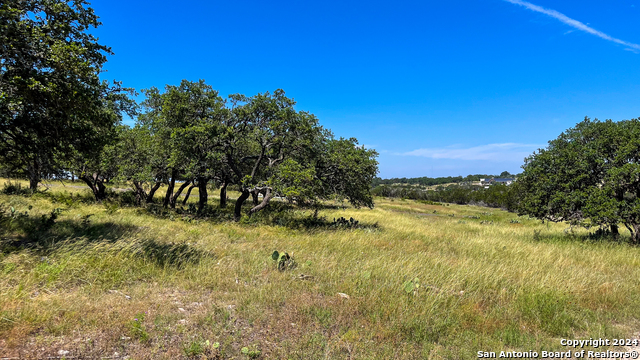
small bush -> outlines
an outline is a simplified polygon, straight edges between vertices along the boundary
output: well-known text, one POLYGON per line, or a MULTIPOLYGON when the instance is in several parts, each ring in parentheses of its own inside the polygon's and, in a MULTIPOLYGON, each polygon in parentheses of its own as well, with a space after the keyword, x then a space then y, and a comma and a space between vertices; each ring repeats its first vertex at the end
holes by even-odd
POLYGON ((358 228, 359 226, 359 221, 358 221, 351 217, 348 221, 345 217, 341 217, 337 219, 334 218, 332 223, 331 224, 332 227, 343 228, 358 228))
POLYGON ((4 194, 5 195, 30 195, 34 192, 30 189, 22 186, 23 185, 17 182, 12 182, 10 181, 5 183, 0 191, 0 193, 4 194))
POLYGON ((4 204, 0 204, 0 235, 14 231, 20 228, 24 229, 27 227, 32 227, 34 226, 29 224, 29 211, 33 208, 30 204, 27 210, 21 211, 12 206, 9 206, 4 204))
POLYGON ((136 197, 136 193, 132 190, 128 190, 119 194, 119 201, 121 205, 134 206, 135 206, 139 205, 139 201, 136 197))

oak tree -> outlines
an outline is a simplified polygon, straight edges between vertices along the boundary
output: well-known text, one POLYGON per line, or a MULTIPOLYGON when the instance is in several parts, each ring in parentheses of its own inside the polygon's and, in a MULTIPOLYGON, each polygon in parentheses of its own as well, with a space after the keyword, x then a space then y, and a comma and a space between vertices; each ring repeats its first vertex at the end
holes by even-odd
POLYGON ((610 228, 612 233, 617 234, 620 222, 628 228, 635 242, 640 241, 640 121, 636 119, 614 122, 610 120, 602 121, 586 119, 562 133, 557 139, 550 141, 547 148, 539 150, 525 160, 524 171, 516 183, 519 195, 519 213, 554 222, 566 221, 572 224, 588 226, 605 226, 610 228))
POLYGON ((98 77, 111 50, 98 42, 89 30, 100 25, 97 17, 85 1, 37 0, 5 0, 0 5, 0 160, 13 171, 28 174, 31 189, 36 189, 38 183, 43 176, 57 175, 64 176, 70 162, 76 162, 76 156, 97 151, 121 117, 121 110, 132 110, 124 89, 117 83, 109 84, 98 77))

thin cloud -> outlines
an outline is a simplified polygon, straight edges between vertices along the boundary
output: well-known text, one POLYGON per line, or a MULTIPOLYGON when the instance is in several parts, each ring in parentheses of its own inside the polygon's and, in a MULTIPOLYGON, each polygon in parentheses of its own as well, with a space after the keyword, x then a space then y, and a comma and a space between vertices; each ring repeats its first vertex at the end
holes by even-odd
POLYGON ((547 9, 529 2, 520 0, 503 0, 510 3, 522 6, 530 10, 550 16, 572 27, 599 37, 606 40, 625 46, 636 51, 640 51, 640 45, 615 38, 591 27, 579 21, 572 19, 557 11, 551 9, 547 9))
POLYGON ((437 159, 468 160, 477 160, 503 162, 522 162, 524 158, 532 154, 535 150, 543 146, 533 144, 503 143, 500 144, 491 144, 467 148, 445 147, 447 148, 423 148, 399 154, 405 156, 416 156, 437 159))

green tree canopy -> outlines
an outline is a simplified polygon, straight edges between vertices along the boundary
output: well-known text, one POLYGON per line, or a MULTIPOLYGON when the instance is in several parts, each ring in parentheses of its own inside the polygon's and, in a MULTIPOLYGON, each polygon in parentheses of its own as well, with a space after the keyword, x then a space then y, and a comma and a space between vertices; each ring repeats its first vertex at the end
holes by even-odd
POLYGON ((586 118, 573 128, 566 130, 557 139, 550 141, 547 149, 541 149, 526 159, 523 172, 517 182, 520 195, 519 212, 549 221, 566 221, 574 224, 588 226, 609 226, 616 234, 618 224, 622 223, 629 229, 635 242, 640 241, 640 119, 635 119, 615 122, 608 120, 603 122, 586 118))
POLYGON ((121 181, 130 181, 136 194, 136 200, 139 204, 144 202, 149 203, 153 202, 153 196, 162 183, 162 179, 165 178, 165 172, 167 160, 162 156, 163 152, 158 147, 159 144, 155 141, 148 128, 138 125, 132 128, 124 126, 120 128, 119 140, 114 149, 115 157, 111 158, 118 169, 117 174, 117 178, 121 181))
POLYGON ((253 207, 249 210, 248 215, 264 209, 275 195, 303 203, 336 196, 347 199, 355 206, 373 206, 370 191, 371 183, 377 173, 377 152, 358 147, 356 140, 334 139, 332 134, 318 124, 318 119, 311 113, 294 110, 295 100, 286 97, 283 90, 248 97, 239 94, 231 96, 232 108, 231 115, 225 123, 227 130, 224 137, 225 163, 229 169, 227 180, 241 187, 241 195, 236 203, 235 218, 240 219, 242 206, 248 197, 253 195, 253 207), (260 193, 264 199, 259 201, 260 193))
POLYGON ((97 17, 85 1, 37 0, 7 0, 0 3, 0 159, 13 171, 29 174, 31 188, 35 189, 43 175, 63 175, 71 162, 77 162, 78 154, 84 157, 101 149, 101 145, 111 137, 122 111, 133 111, 132 105, 119 83, 110 84, 100 80, 99 75, 110 49, 98 43, 96 38, 87 31, 100 25, 97 17))
POLYGON ((120 161, 121 176, 134 182, 139 199, 144 199, 146 191, 142 183, 158 181, 167 174, 168 189, 164 204, 173 206, 184 188, 197 183, 200 197, 198 209, 202 211, 207 203, 207 184, 213 181, 221 187, 221 206, 226 206, 226 187, 230 184, 238 186, 241 192, 234 211, 236 220, 240 218, 243 204, 251 196, 253 201, 249 215, 265 208, 274 196, 279 196, 302 204, 330 198, 347 199, 355 206, 373 206, 370 185, 377 172, 376 152, 359 146, 356 139, 335 139, 330 131, 322 128, 313 114, 294 109, 295 101, 285 96, 284 91, 278 90, 249 97, 241 94, 230 95, 228 102, 202 80, 192 83, 185 80, 178 86, 166 86, 164 93, 154 88, 144 91, 147 97, 143 104, 144 113, 140 115, 136 128, 128 130, 122 139, 121 150, 124 157, 120 161), (184 181, 178 190, 173 192, 176 179, 184 181), (141 157, 148 157, 149 161, 162 166, 148 166, 141 157))
POLYGON ((167 85, 162 93, 156 87, 144 91, 146 98, 142 105, 145 112, 138 118, 138 127, 143 128, 153 150, 147 159, 153 171, 148 174, 158 183, 163 182, 168 184, 164 205, 174 207, 178 198, 186 186, 195 181, 198 185, 200 196, 200 210, 207 203, 207 183, 220 173, 222 158, 222 144, 220 139, 224 121, 228 116, 229 111, 225 106, 225 102, 212 87, 203 81, 193 82, 183 80, 179 86, 167 85), (176 181, 184 181, 178 190, 174 192, 176 181))

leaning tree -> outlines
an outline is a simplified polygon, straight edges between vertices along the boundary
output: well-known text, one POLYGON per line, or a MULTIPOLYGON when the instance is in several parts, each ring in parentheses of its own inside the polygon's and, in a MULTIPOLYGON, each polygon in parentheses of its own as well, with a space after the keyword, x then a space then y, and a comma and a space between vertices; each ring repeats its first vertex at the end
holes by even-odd
POLYGON ((243 203, 252 195, 253 205, 248 211, 248 215, 264 209, 275 196, 281 196, 294 201, 305 202, 334 197, 346 198, 355 206, 373 206, 370 190, 371 183, 377 172, 376 152, 357 146, 355 139, 334 139, 332 134, 320 126, 316 117, 311 113, 294 110, 295 100, 286 97, 283 90, 248 97, 239 94, 231 96, 232 109, 230 115, 225 121, 226 131, 222 131, 225 155, 223 160, 230 171, 227 179, 240 187, 241 193, 235 204, 234 218, 240 220, 243 203))
POLYGON ((241 194, 235 204, 234 216, 236 220, 240 219, 242 206, 249 196, 253 196, 253 206, 249 212, 251 214, 264 208, 274 195, 273 180, 279 177, 281 171, 286 171, 296 159, 311 151, 315 141, 320 138, 321 127, 317 123, 315 116, 302 112, 298 113, 294 108, 295 103, 293 99, 287 98, 283 90, 277 90, 272 94, 267 92, 250 97, 242 95, 231 95, 231 101, 233 105, 231 113, 225 124, 228 130, 224 134, 225 165, 231 170, 231 181, 240 186, 241 194), (257 201, 260 194, 264 195, 262 202, 257 201))

